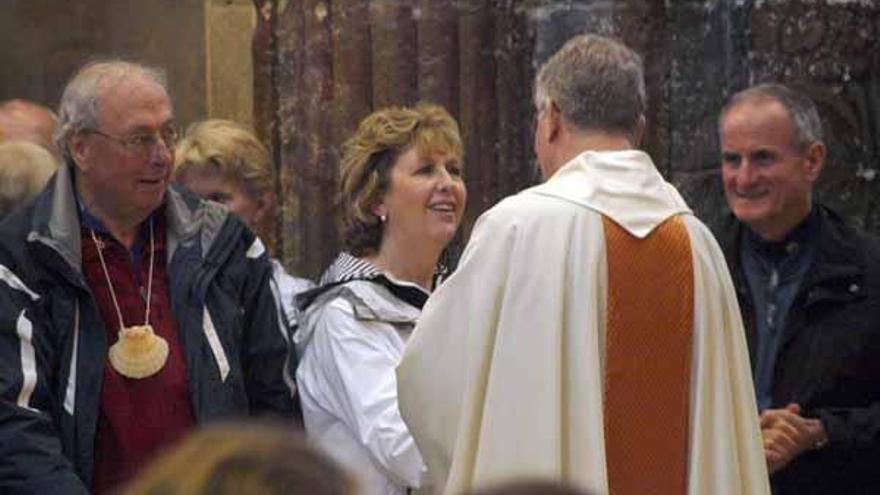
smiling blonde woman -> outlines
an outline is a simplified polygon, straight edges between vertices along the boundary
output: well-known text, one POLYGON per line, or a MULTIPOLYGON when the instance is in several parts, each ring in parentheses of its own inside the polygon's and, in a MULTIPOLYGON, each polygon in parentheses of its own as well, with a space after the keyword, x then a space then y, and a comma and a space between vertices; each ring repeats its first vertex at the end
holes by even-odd
POLYGON ((366 494, 401 494, 420 485, 423 468, 422 459, 398 411, 395 370, 406 341, 434 284, 435 269, 441 252, 454 236, 465 208, 466 192, 463 176, 462 145, 457 123, 443 108, 423 103, 414 107, 392 107, 375 112, 364 119, 343 150, 340 193, 344 214, 344 236, 348 250, 340 254, 323 276, 318 288, 301 297, 302 320, 295 341, 300 363, 297 375, 307 433, 324 449, 359 476, 366 494))

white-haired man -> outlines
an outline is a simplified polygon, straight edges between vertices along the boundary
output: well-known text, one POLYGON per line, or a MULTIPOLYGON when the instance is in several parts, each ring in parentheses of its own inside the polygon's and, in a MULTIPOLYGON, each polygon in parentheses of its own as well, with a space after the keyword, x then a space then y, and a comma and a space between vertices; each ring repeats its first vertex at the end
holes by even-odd
POLYGON ((260 240, 223 207, 168 188, 176 134, 172 107, 161 71, 122 61, 88 63, 67 84, 60 105, 59 143, 66 161, 35 202, 4 220, 0 233, 0 493, 100 493, 113 489, 134 473, 148 457, 204 421, 268 412, 289 415, 293 404, 282 375, 287 347, 269 287, 270 267, 260 240))
POLYGON ((428 483, 447 494, 523 476, 562 479, 598 493, 760 494, 769 492, 746 346, 734 293, 722 254, 707 228, 694 217, 676 190, 661 177, 648 155, 636 149, 644 132, 645 91, 641 58, 622 44, 598 35, 576 36, 542 66, 536 81, 537 118, 534 147, 546 182, 503 201, 479 218, 457 271, 428 301, 398 371, 401 411, 429 468, 428 483))

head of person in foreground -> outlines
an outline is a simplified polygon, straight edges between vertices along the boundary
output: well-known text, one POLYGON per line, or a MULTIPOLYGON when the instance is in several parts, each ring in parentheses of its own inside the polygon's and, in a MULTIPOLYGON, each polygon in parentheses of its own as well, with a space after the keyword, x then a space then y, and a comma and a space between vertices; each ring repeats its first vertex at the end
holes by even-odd
POLYGON ((303 436, 292 429, 291 425, 251 423, 213 425, 194 432, 153 461, 122 491, 122 495, 284 495, 298 493, 321 495, 350 495, 356 493, 356 487, 352 478, 329 458, 308 444, 303 436))

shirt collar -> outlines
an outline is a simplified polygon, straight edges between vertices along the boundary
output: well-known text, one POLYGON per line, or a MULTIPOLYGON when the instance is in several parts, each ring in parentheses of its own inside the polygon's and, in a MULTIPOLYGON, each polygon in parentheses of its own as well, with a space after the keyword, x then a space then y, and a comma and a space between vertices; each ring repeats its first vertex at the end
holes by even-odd
MULTIPOLYGON (((83 201, 76 187, 74 185, 74 192, 80 216, 80 223, 83 228, 89 229, 105 237, 116 239, 99 218, 90 212, 83 201)), ((137 259, 143 251, 146 244, 149 240, 149 223, 161 208, 161 207, 153 211, 140 225, 137 236, 130 250, 131 255, 137 259)))
POLYGON ((750 228, 746 228, 746 240, 749 246, 759 255, 768 259, 777 260, 799 253, 818 239, 819 219, 817 209, 813 207, 807 217, 797 226, 793 229, 780 241, 768 241, 763 239, 750 228))

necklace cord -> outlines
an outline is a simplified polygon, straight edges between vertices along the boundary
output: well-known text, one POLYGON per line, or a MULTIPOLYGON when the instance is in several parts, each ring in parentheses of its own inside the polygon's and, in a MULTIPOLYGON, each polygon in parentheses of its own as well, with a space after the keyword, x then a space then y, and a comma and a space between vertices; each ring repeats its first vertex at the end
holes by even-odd
POLYGON ((150 221, 150 262, 148 278, 148 282, 146 302, 145 322, 144 325, 149 325, 149 319, 151 306, 152 284, 153 280, 154 258, 155 249, 154 246, 154 241, 153 220, 151 216, 150 221))
MULTIPOLYGON (((124 322, 112 282, 102 253, 102 249, 95 234, 94 229, 90 229, 91 236, 98 253, 99 258, 110 292, 119 321, 121 332, 125 327, 124 322)), ((146 300, 146 308, 145 321, 144 325, 149 325, 149 319, 151 300, 153 271, 154 263, 154 240, 153 221, 151 217, 150 222, 150 263, 148 279, 148 290, 146 300)))

